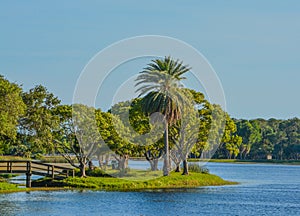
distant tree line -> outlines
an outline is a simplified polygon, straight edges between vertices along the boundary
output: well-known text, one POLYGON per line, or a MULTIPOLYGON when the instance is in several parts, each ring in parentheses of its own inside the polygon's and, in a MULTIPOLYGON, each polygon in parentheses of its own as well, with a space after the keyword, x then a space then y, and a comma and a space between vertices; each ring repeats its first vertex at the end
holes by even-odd
POLYGON ((236 135, 242 137, 241 142, 231 143, 223 143, 214 156, 214 158, 228 158, 251 159, 257 160, 262 159, 289 160, 300 160, 300 119, 296 118, 285 120, 280 120, 272 118, 267 120, 259 118, 261 119, 246 120, 242 119, 233 119, 236 126, 236 135))

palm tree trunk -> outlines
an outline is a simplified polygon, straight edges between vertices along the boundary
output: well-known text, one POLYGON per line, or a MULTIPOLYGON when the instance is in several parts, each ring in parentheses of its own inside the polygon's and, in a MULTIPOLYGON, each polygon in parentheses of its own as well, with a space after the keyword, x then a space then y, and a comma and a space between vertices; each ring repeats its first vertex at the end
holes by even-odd
POLYGON ((170 165, 169 160, 169 150, 168 133, 168 123, 166 120, 165 131, 164 135, 165 147, 164 145, 165 149, 165 155, 164 160, 163 175, 165 176, 169 176, 170 165))

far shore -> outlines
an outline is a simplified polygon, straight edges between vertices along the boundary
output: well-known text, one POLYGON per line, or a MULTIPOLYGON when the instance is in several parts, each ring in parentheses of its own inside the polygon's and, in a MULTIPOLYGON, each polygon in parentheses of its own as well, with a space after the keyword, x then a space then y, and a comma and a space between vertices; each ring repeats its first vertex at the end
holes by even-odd
POLYGON ((292 165, 300 165, 300 160, 253 160, 229 159, 217 159, 203 160, 199 159, 191 158, 187 160, 190 162, 204 162, 221 163, 231 163, 248 164, 275 164, 292 165))
MULTIPOLYGON (((273 160, 261 159, 254 160, 244 159, 204 159, 194 158, 190 158, 189 157, 188 162, 202 162, 223 163, 234 163, 247 164, 252 163, 257 164, 261 163, 266 164, 264 163, 271 164, 276 164, 295 165, 300 165, 300 160, 279 160, 271 159, 273 160)), ((61 156, 42 156, 41 158, 37 159, 36 160, 47 163, 64 164, 68 164, 68 162, 61 156)), ((32 160, 32 159, 25 158, 16 156, 0 156, 0 160, 32 160)), ((145 161, 147 160, 143 157, 130 157, 130 160, 145 161)))

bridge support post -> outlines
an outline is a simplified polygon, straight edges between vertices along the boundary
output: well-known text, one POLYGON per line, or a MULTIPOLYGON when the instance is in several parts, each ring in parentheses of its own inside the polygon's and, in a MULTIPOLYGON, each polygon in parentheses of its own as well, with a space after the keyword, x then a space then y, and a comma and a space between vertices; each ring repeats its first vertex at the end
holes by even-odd
POLYGON ((54 165, 52 165, 52 178, 53 180, 55 176, 54 169, 54 165))
POLYGON ((26 173, 26 186, 27 188, 31 188, 31 173, 26 173))
POLYGON ((31 166, 31 161, 28 161, 27 164, 26 180, 26 186, 27 188, 31 188, 31 177, 32 173, 31 166))

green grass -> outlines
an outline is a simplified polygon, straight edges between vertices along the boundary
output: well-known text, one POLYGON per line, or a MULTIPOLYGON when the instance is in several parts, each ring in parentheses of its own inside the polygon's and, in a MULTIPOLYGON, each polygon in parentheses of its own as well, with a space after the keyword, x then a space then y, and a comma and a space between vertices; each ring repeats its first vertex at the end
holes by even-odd
POLYGON ((106 190, 127 191, 131 191, 149 189, 164 189, 187 188, 191 188, 205 186, 217 186, 224 185, 237 184, 236 182, 232 182, 224 180, 219 177, 215 175, 199 173, 190 173, 190 175, 184 176, 179 173, 172 172, 170 176, 164 177, 159 177, 154 179, 148 180, 142 180, 138 181, 128 180, 120 178, 108 177, 92 177, 82 178, 76 177, 63 180, 64 186, 72 188, 86 188, 100 190, 106 190))
POLYGON ((9 174, 1 174, 0 177, 0 193, 15 192, 19 191, 23 191, 25 189, 21 188, 17 188, 19 187, 15 184, 12 184, 8 182, 7 183, 7 179, 8 179, 14 176, 15 175, 9 174))
POLYGON ((5 180, 0 178, 0 194, 3 193, 21 192, 34 191, 49 191, 65 189, 62 187, 45 187, 27 188, 21 188, 19 187, 20 185, 10 183, 5 180))
POLYGON ((18 189, 17 185, 8 183, 6 182, 0 182, 0 191, 3 190, 11 190, 18 189))
POLYGON ((25 191, 27 189, 25 188, 17 188, 19 187, 15 184, 12 184, 4 181, 0 181, 0 193, 4 193, 13 192, 25 191))
POLYGON ((111 176, 121 178, 125 180, 134 181, 143 181, 150 180, 156 178, 157 178, 160 176, 162 176, 163 172, 161 171, 156 171, 140 170, 136 170, 132 169, 127 172, 123 173, 123 174, 118 170, 116 170, 108 169, 104 172, 111 176))
POLYGON ((68 163, 68 162, 64 157, 60 156, 41 156, 39 159, 42 161, 40 162, 49 163, 68 163))
POLYGON ((0 156, 0 160, 8 161, 9 160, 31 160, 29 158, 25 158, 17 156, 0 156))
POLYGON ((135 191, 151 189, 167 189, 192 188, 204 186, 215 186, 236 184, 238 183, 224 180, 218 176, 206 173, 202 173, 192 172, 188 175, 182 175, 179 173, 172 172, 170 176, 165 177, 161 175, 161 171, 153 172, 131 170, 125 174, 123 178, 107 177, 92 177, 82 178, 78 177, 72 178, 70 177, 63 180, 53 180, 50 178, 45 178, 34 181, 32 183, 33 188, 18 188, 17 185, 8 183, 4 178, 0 178, 0 193, 17 192, 25 191, 42 190, 78 189, 89 189, 111 191, 135 191))

